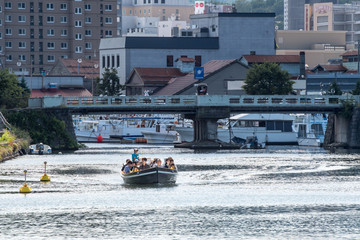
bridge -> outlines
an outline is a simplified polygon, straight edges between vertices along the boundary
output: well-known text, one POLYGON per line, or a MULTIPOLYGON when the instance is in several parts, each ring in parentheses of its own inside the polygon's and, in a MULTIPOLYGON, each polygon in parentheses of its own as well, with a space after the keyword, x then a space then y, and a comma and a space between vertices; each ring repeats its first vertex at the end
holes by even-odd
POLYGON ((76 97, 46 96, 43 98, 34 98, 29 100, 29 108, 44 108, 65 107, 69 109, 74 113, 90 113, 94 114, 113 113, 172 113, 195 114, 199 108, 222 109, 226 109, 231 113, 245 112, 246 113, 258 112, 265 113, 326 113, 337 112, 343 107, 342 102, 351 99, 355 102, 360 103, 360 97, 356 96, 348 97, 349 96, 309 95, 254 95, 233 96, 231 95, 200 96, 192 95, 179 95, 175 96, 136 96, 104 97, 76 97))
POLYGON ((360 112, 358 118, 346 119, 338 114, 344 108, 343 101, 350 101, 357 105, 360 103, 360 96, 314 95, 245 95, 241 96, 223 95, 219 96, 213 95, 177 95, 173 96, 120 96, 98 97, 76 97, 46 96, 43 98, 29 99, 29 108, 56 109, 65 109, 74 114, 108 114, 125 113, 129 114, 142 113, 164 113, 183 114, 185 118, 194 120, 194 143, 201 144, 205 142, 216 142, 217 138, 217 120, 230 117, 230 113, 335 113, 335 119, 332 123, 334 126, 330 128, 332 132, 328 136, 336 142, 346 143, 350 145, 354 142, 355 147, 360 149, 360 114, 360 112))

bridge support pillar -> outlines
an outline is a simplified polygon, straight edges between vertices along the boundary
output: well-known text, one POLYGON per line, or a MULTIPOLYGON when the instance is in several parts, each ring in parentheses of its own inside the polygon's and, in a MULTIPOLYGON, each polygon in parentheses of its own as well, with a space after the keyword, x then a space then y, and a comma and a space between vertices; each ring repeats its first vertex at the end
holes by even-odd
POLYGON ((199 107, 196 112, 196 114, 186 114, 184 118, 192 119, 194 123, 194 137, 193 142, 188 143, 176 144, 175 147, 189 148, 196 149, 217 149, 238 148, 238 146, 233 144, 222 142, 218 140, 217 131, 218 126, 217 121, 223 118, 230 118, 230 112, 229 108, 223 108, 211 107, 213 108, 205 107, 199 107))
POLYGON ((360 118, 360 108, 355 108, 352 115, 351 119, 347 119, 339 114, 331 114, 329 117, 325 137, 324 144, 324 148, 329 150, 332 152, 360 152, 360 124, 359 126, 360 118))

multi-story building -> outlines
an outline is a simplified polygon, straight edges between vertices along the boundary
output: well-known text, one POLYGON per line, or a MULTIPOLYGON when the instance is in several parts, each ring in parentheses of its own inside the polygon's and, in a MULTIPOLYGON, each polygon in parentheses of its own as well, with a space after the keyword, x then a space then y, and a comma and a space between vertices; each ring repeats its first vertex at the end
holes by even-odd
POLYGON ((307 4, 322 3, 327 2, 331 2, 335 4, 338 3, 338 0, 284 0, 284 30, 297 30, 304 29, 304 5, 307 4))
POLYGON ((131 71, 135 67, 158 68, 170 68, 174 66, 174 62, 180 57, 193 58, 195 61, 195 66, 199 66, 212 60, 237 59, 244 54, 253 53, 267 55, 275 54, 275 48, 274 44, 275 34, 275 13, 213 13, 211 14, 200 14, 191 16, 192 37, 122 37, 107 39, 102 39, 100 45, 100 72, 103 73, 105 68, 115 68, 118 72, 121 83, 124 84, 131 71))
POLYGON ((185 21, 189 23, 191 14, 194 14, 194 6, 192 2, 188 0, 123 0, 121 6, 122 11, 121 26, 122 35, 130 35, 134 33, 138 35, 157 35, 157 27, 159 21, 165 21, 171 18, 175 18, 176 21, 185 21))
POLYGON ((8 68, 16 73, 25 74, 38 74, 44 70, 49 71, 55 63, 58 58, 93 59, 99 59, 98 47, 101 38, 115 37, 117 33, 117 4, 116 0, 50 0, 46 1, 38 0, 6 0, 0 2, 0 59, 2 68, 8 68))
POLYGON ((346 38, 346 43, 355 45, 360 39, 360 1, 349 4, 338 4, 328 3, 306 4, 305 7, 305 13, 308 15, 305 19, 305 31, 347 31, 346 38))

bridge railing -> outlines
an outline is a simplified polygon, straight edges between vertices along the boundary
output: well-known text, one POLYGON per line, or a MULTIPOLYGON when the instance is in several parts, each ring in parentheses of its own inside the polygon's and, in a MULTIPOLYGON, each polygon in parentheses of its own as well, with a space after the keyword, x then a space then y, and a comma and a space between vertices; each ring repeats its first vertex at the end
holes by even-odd
POLYGON ((207 95, 203 96, 187 95, 178 95, 174 96, 135 96, 89 97, 63 97, 59 96, 53 97, 44 97, 41 106, 33 99, 36 106, 45 108, 50 107, 61 107, 59 106, 76 108, 107 107, 114 107, 145 108, 143 107, 160 108, 175 107, 179 106, 184 107, 222 107, 271 106, 281 108, 281 107, 298 106, 323 106, 340 107, 342 103, 342 100, 352 99, 359 104, 360 101, 359 96, 352 96, 308 95, 243 95, 239 96, 235 95, 207 95))

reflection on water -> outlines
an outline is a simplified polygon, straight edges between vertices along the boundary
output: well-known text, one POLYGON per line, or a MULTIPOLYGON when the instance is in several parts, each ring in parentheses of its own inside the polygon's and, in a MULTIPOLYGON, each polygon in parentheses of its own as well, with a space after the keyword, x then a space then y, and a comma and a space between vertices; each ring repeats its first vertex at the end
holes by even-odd
POLYGON ((27 238, 50 238, 137 239, 360 239, 360 166, 359 155, 330 154, 319 148, 308 148, 271 146, 271 148, 253 151, 245 150, 225 150, 213 152, 202 151, 196 152, 186 149, 177 149, 167 146, 136 145, 140 148, 140 156, 151 158, 158 157, 162 159, 172 155, 179 169, 177 184, 167 185, 125 185, 120 176, 121 165, 131 156, 133 145, 105 144, 90 144, 88 149, 60 155, 42 156, 24 156, 0 164, 0 238, 22 239, 27 238), (18 193, 24 181, 23 170, 28 169, 27 182, 34 192, 26 195, 18 193), (48 161, 47 174, 52 178, 50 183, 40 183, 40 176, 44 173, 43 161, 48 161))

